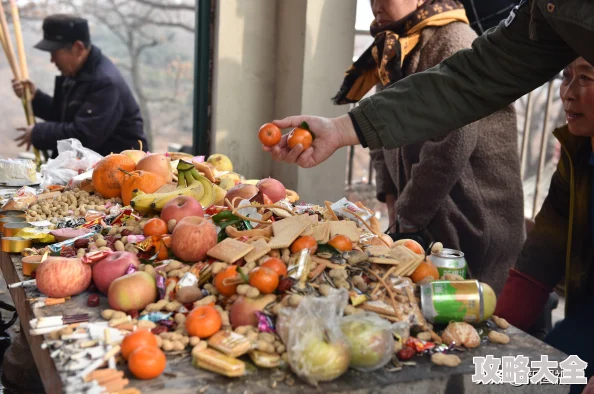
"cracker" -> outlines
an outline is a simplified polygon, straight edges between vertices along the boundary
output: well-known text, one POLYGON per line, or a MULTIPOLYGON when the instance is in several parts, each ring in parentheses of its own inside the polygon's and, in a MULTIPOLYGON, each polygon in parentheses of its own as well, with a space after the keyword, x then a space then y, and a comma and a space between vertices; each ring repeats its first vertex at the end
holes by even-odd
POLYGON ((227 238, 207 251, 207 255, 216 259, 223 262, 232 263, 242 258, 255 249, 255 247, 246 243, 236 240, 232 238, 227 238))
POLYGON ((424 257, 413 252, 407 248, 402 245, 398 245, 389 251, 388 256, 398 260, 403 264, 407 264, 413 262, 422 261, 424 257))
POLYGON ((312 226, 312 234, 309 234, 318 242, 324 244, 328 242, 330 238, 330 222, 321 222, 316 225, 312 226))
POLYGON ((384 245, 375 245, 365 249, 366 252, 372 257, 382 257, 388 255, 391 250, 390 248, 384 245))
POLYGON ((344 220, 339 221, 335 221, 329 222, 330 230, 330 239, 336 235, 344 235, 348 237, 353 243, 357 243, 359 241, 360 235, 357 225, 354 221, 344 220))
POLYGON ((402 263, 398 260, 390 257, 370 257, 368 260, 370 263, 386 265, 399 265, 402 263))
POLYGON ((256 261, 267 254, 271 251, 271 249, 267 242, 264 239, 260 238, 250 244, 255 248, 247 254, 244 258, 246 262, 250 263, 256 261))
POLYGON ((268 244, 271 249, 277 249, 288 248, 303 232, 307 227, 311 224, 307 216, 299 215, 277 221, 272 224, 273 232, 274 236, 270 240, 268 244))

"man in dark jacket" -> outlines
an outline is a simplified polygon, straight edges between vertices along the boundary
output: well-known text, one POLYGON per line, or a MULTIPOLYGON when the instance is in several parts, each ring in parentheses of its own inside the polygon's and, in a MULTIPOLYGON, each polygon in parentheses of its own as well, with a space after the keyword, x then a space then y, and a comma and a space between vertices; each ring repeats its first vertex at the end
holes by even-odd
POLYGON ((57 154, 57 141, 70 138, 77 138, 85 146, 103 155, 128 149, 139 149, 141 143, 144 150, 148 148, 139 107, 132 93, 114 64, 102 54, 100 49, 91 44, 88 24, 87 20, 69 15, 53 15, 46 18, 43 23, 44 39, 37 44, 35 48, 51 53, 51 60, 61 72, 61 76, 56 77, 54 96, 52 97, 37 89, 31 81, 13 81, 13 88, 17 96, 22 97, 25 84, 30 87, 33 99, 32 104, 35 116, 45 120, 45 122, 19 129, 24 133, 16 139, 20 146, 26 145, 28 150, 31 145, 41 150, 52 150, 54 158, 57 154))

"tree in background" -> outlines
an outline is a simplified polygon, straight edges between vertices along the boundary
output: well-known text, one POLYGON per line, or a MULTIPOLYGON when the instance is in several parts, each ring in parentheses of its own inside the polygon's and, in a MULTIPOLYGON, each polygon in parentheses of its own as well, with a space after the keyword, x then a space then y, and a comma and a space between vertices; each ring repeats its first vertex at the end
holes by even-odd
POLYGON ((195 27, 195 2, 191 0, 51 0, 37 1, 19 2, 24 19, 39 21, 48 15, 56 13, 74 13, 86 18, 96 26, 92 33, 93 40, 120 69, 125 76, 138 101, 143 117, 150 148, 154 150, 166 150, 166 141, 179 141, 179 133, 189 134, 192 128, 193 50, 195 27))

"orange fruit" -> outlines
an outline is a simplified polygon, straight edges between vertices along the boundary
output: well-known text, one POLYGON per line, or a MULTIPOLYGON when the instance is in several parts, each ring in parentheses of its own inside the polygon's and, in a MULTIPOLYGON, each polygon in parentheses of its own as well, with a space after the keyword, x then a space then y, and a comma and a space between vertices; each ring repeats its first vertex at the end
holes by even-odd
POLYGON ((272 123, 266 123, 260 128, 259 133, 259 138, 263 145, 270 147, 277 145, 280 142, 282 135, 281 131, 279 127, 272 123))
POLYGON ((163 235, 168 233, 167 223, 163 220, 159 218, 153 218, 148 220, 145 225, 143 231, 144 235, 146 236, 163 235))
POLYGON ((268 259, 261 265, 261 267, 265 267, 271 269, 276 272, 279 277, 286 276, 287 276, 287 268, 285 263, 280 259, 275 257, 272 257, 268 259))
POLYGON ((119 169, 129 172, 135 171, 136 164, 129 156, 121 154, 110 154, 99 161, 94 168, 92 176, 92 184, 95 191, 105 198, 115 198, 121 196, 121 188, 125 175, 126 174, 119 169))
POLYGON ((410 276, 414 283, 418 283, 429 276, 432 276, 434 280, 439 280, 439 273, 435 265, 430 261, 426 261, 421 262, 421 263, 413 273, 411 276, 410 276))
POLYGON ((255 269, 250 272, 249 279, 249 284, 254 287, 258 289, 261 293, 265 294, 269 294, 275 291, 279 284, 279 275, 272 269, 265 267, 260 267, 255 269))
POLYGON ((229 284, 226 282, 228 282, 239 277, 237 270, 237 266, 233 265, 224 270, 217 273, 215 277, 214 284, 215 287, 220 294, 227 297, 231 297, 232 295, 236 294, 236 288, 241 283, 233 282, 229 284))
POLYGON ((121 353, 123 358, 127 360, 131 353, 137 349, 144 346, 149 346, 158 347, 156 336, 146 329, 140 329, 125 336, 121 344, 121 353))
POLYGON ((156 240, 154 240, 155 248, 155 254, 157 255, 157 259, 158 261, 165 260, 169 258, 169 250, 166 244, 165 240, 158 236, 152 236, 159 238, 156 240))
POLYGON ((130 202, 133 197, 134 190, 138 189, 143 192, 149 194, 154 192, 166 183, 166 180, 160 175, 146 171, 138 170, 130 172, 124 172, 124 177, 121 186, 121 197, 124 205, 130 205, 130 202))
POLYGON ((205 305, 193 309, 188 315, 185 322, 186 330, 190 336, 195 336, 203 339, 211 336, 220 330, 222 324, 222 320, 219 312, 212 305, 205 305))
POLYGON ((158 347, 148 346, 144 346, 133 351, 130 355, 128 361, 128 367, 131 373, 138 379, 152 379, 157 377, 166 369, 166 355, 158 347))
POLYGON ((419 243, 411 239, 407 239, 402 245, 417 254, 425 255, 425 252, 422 247, 419 243))
POLYGON ((311 132, 305 129, 299 127, 295 127, 289 134, 287 141, 287 144, 292 150, 296 145, 301 144, 304 151, 308 149, 311 145, 313 141, 313 136, 311 132))
POLYGON ((318 245, 316 239, 311 236, 301 236, 291 245, 290 249, 292 253, 297 253, 304 249, 309 249, 312 254, 317 250, 318 245))
POLYGON ((338 234, 340 235, 335 235, 327 244, 333 247, 337 250, 343 252, 352 250, 352 241, 347 236, 338 234))

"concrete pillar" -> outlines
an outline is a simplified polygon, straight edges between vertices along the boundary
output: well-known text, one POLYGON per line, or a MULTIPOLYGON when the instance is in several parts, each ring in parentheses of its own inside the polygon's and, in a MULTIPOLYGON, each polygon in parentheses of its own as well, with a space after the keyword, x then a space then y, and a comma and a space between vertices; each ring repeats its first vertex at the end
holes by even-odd
POLYGON ((262 152, 256 134, 258 129, 264 122, 290 115, 305 114, 333 117, 346 113, 347 106, 336 107, 329 101, 339 88, 344 72, 351 62, 353 51, 356 0, 220 0, 218 7, 217 40, 215 52, 215 69, 213 117, 215 134, 213 151, 229 154, 238 171, 250 178, 275 177, 299 193, 303 201, 319 203, 326 199, 337 200, 343 196, 346 176, 346 149, 341 150, 325 163, 313 169, 302 169, 294 165, 274 163, 262 152))

